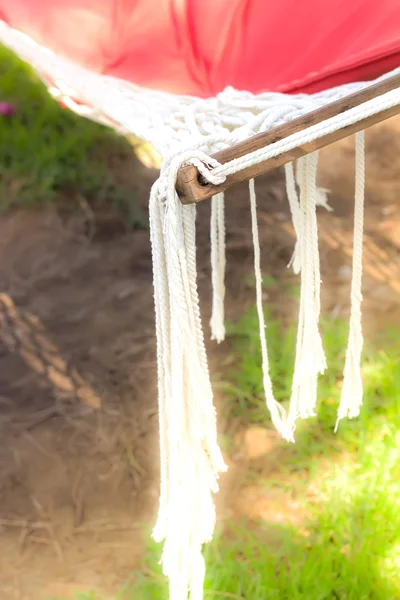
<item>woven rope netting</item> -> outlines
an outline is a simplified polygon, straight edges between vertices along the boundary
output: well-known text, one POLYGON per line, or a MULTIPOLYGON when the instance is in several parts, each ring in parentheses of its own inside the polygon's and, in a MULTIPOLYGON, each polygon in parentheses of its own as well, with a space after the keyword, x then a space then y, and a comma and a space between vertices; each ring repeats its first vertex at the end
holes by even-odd
POLYGON ((0 41, 13 50, 33 67, 49 86, 49 91, 58 99, 64 99, 65 103, 78 114, 109 125, 124 134, 133 134, 153 145, 164 158, 201 144, 208 153, 212 153, 224 147, 248 138, 252 135, 287 122, 368 86, 371 82, 356 82, 314 94, 287 95, 269 92, 257 95, 228 88, 213 98, 203 99, 187 96, 178 96, 137 86, 129 82, 89 71, 35 43, 32 39, 0 22, 0 41), (71 98, 77 100, 82 104, 74 103, 71 98))
MULTIPOLYGON (((251 154, 222 165, 210 158, 210 154, 271 128, 285 123, 370 85, 361 81, 312 95, 254 94, 229 88, 212 98, 200 99, 149 90, 118 79, 90 72, 38 45, 29 38, 0 22, 0 40, 36 69, 54 96, 79 114, 113 127, 122 134, 133 134, 151 143, 163 158, 160 176, 152 189, 150 200, 150 222, 153 262, 157 347, 161 463, 161 491, 159 515, 154 534, 156 539, 164 542, 163 569, 169 579, 171 600, 202 600, 205 568, 202 552, 203 545, 212 538, 215 521, 213 495, 218 489, 218 476, 226 468, 217 441, 216 420, 201 321, 196 276, 195 205, 181 205, 175 189, 177 173, 182 165, 193 164, 209 182, 219 184, 228 175, 291 149, 400 103, 400 89, 390 92, 251 154)), ((320 279, 316 206, 326 201, 316 184, 318 156, 316 152, 285 166, 286 186, 296 240, 291 266, 299 276, 301 291, 295 366, 289 409, 285 411, 275 399, 268 364, 267 325, 264 320, 255 183, 250 180, 249 189, 256 281, 256 296, 262 354, 262 373, 266 402, 274 425, 285 439, 293 442, 297 419, 315 415, 318 375, 326 369, 326 363, 318 324, 320 312, 320 279)), ((361 291, 364 190, 364 133, 356 134, 354 244, 350 326, 338 420, 358 415, 362 399, 360 360, 362 348, 361 313, 361 291)), ((212 199, 211 222, 211 251, 213 306, 211 324, 212 338, 219 342, 224 339, 225 250, 224 197, 220 194, 212 199)))

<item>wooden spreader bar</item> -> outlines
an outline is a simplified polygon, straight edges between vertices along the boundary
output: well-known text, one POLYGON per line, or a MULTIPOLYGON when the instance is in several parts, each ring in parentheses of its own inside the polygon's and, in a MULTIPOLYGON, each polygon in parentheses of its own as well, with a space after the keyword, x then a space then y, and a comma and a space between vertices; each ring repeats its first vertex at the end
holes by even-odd
MULTIPOLYGON (((227 176, 226 180, 223 184, 215 185, 201 181, 198 170, 193 166, 186 166, 181 168, 178 173, 176 185, 177 192, 183 204, 197 203, 229 188, 235 184, 251 179, 324 147, 385 120, 400 113, 400 106, 395 106, 376 114, 368 117, 356 123, 324 136, 316 140, 302 145, 280 155, 227 176)), ((362 104, 392 90, 400 87, 400 74, 399 73, 334 102, 266 132, 260 133, 230 147, 214 154, 213 158, 222 164, 243 156, 281 140, 291 135, 362 104)))

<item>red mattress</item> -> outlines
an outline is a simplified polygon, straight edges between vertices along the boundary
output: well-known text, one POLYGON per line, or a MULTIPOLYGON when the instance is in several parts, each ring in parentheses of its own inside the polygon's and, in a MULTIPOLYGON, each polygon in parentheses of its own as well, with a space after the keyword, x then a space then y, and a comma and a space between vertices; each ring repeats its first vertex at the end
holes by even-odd
POLYGON ((228 85, 255 93, 268 90, 287 92, 312 92, 356 80, 369 80, 400 65, 400 0, 0 0, 0 17, 11 26, 27 34, 41 44, 95 71, 123 78, 140 85, 181 94, 191 94, 203 97, 214 95, 228 85))

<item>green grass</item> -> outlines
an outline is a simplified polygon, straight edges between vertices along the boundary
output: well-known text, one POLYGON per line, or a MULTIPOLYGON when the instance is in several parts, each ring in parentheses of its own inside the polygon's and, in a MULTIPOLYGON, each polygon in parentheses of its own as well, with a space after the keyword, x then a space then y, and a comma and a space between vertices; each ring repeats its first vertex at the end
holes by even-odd
MULTIPOLYGON (((272 490, 295 499, 301 507, 302 519, 301 526, 263 522, 254 527, 238 523, 221 532, 206 550, 207 570, 205 599, 262 600, 394 600, 400 597, 400 359, 388 336, 365 350, 364 357, 365 402, 360 419, 341 423, 338 434, 333 434, 346 339, 346 327, 339 321, 324 322, 324 341, 330 367, 329 373, 321 379, 319 416, 298 426, 296 445, 280 445, 280 452, 264 458, 274 467, 271 475, 264 480, 258 475, 259 482, 267 493, 272 490)), ((260 354, 255 311, 251 311, 229 329, 237 359, 231 378, 234 384, 227 392, 232 411, 246 421, 258 422, 269 422, 262 401, 262 387, 260 375, 260 354)), ((272 373, 279 398, 285 397, 290 387, 293 339, 293 331, 283 332, 278 322, 270 317, 268 331, 272 362, 272 373)), ((124 600, 168 600, 167 588, 156 562, 160 549, 154 546, 148 552, 145 575, 137 573, 135 585, 123 596, 124 600)))
POLYGON ((135 201, 136 189, 120 183, 116 164, 128 170, 133 150, 126 140, 105 127, 76 116, 53 101, 42 84, 27 65, 23 63, 8 50, 0 45, 0 101, 8 102, 16 108, 15 115, 11 118, 0 116, 0 210, 21 206, 31 208, 60 200, 74 208, 82 197, 94 206, 109 202, 121 211, 125 223, 130 227, 146 224, 146 219, 135 201))

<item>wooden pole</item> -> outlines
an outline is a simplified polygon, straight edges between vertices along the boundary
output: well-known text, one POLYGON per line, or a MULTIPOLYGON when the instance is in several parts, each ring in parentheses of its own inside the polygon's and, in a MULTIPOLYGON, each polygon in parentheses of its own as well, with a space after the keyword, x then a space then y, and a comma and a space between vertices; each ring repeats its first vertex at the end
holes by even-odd
MULTIPOLYGON (((385 120, 400 113, 400 106, 395 106, 379 113, 365 118, 358 122, 326 135, 314 141, 302 145, 280 155, 227 176, 226 181, 219 186, 201 182, 197 169, 193 166, 186 166, 181 168, 178 173, 176 187, 177 192, 183 204, 197 203, 227 189, 233 185, 251 179, 324 147, 385 120)), ((266 132, 260 133, 215 154, 213 156, 219 163, 224 164, 232 160, 243 156, 281 140, 291 135, 362 104, 392 90, 400 87, 400 73, 365 88, 362 90, 331 103, 266 132)))

